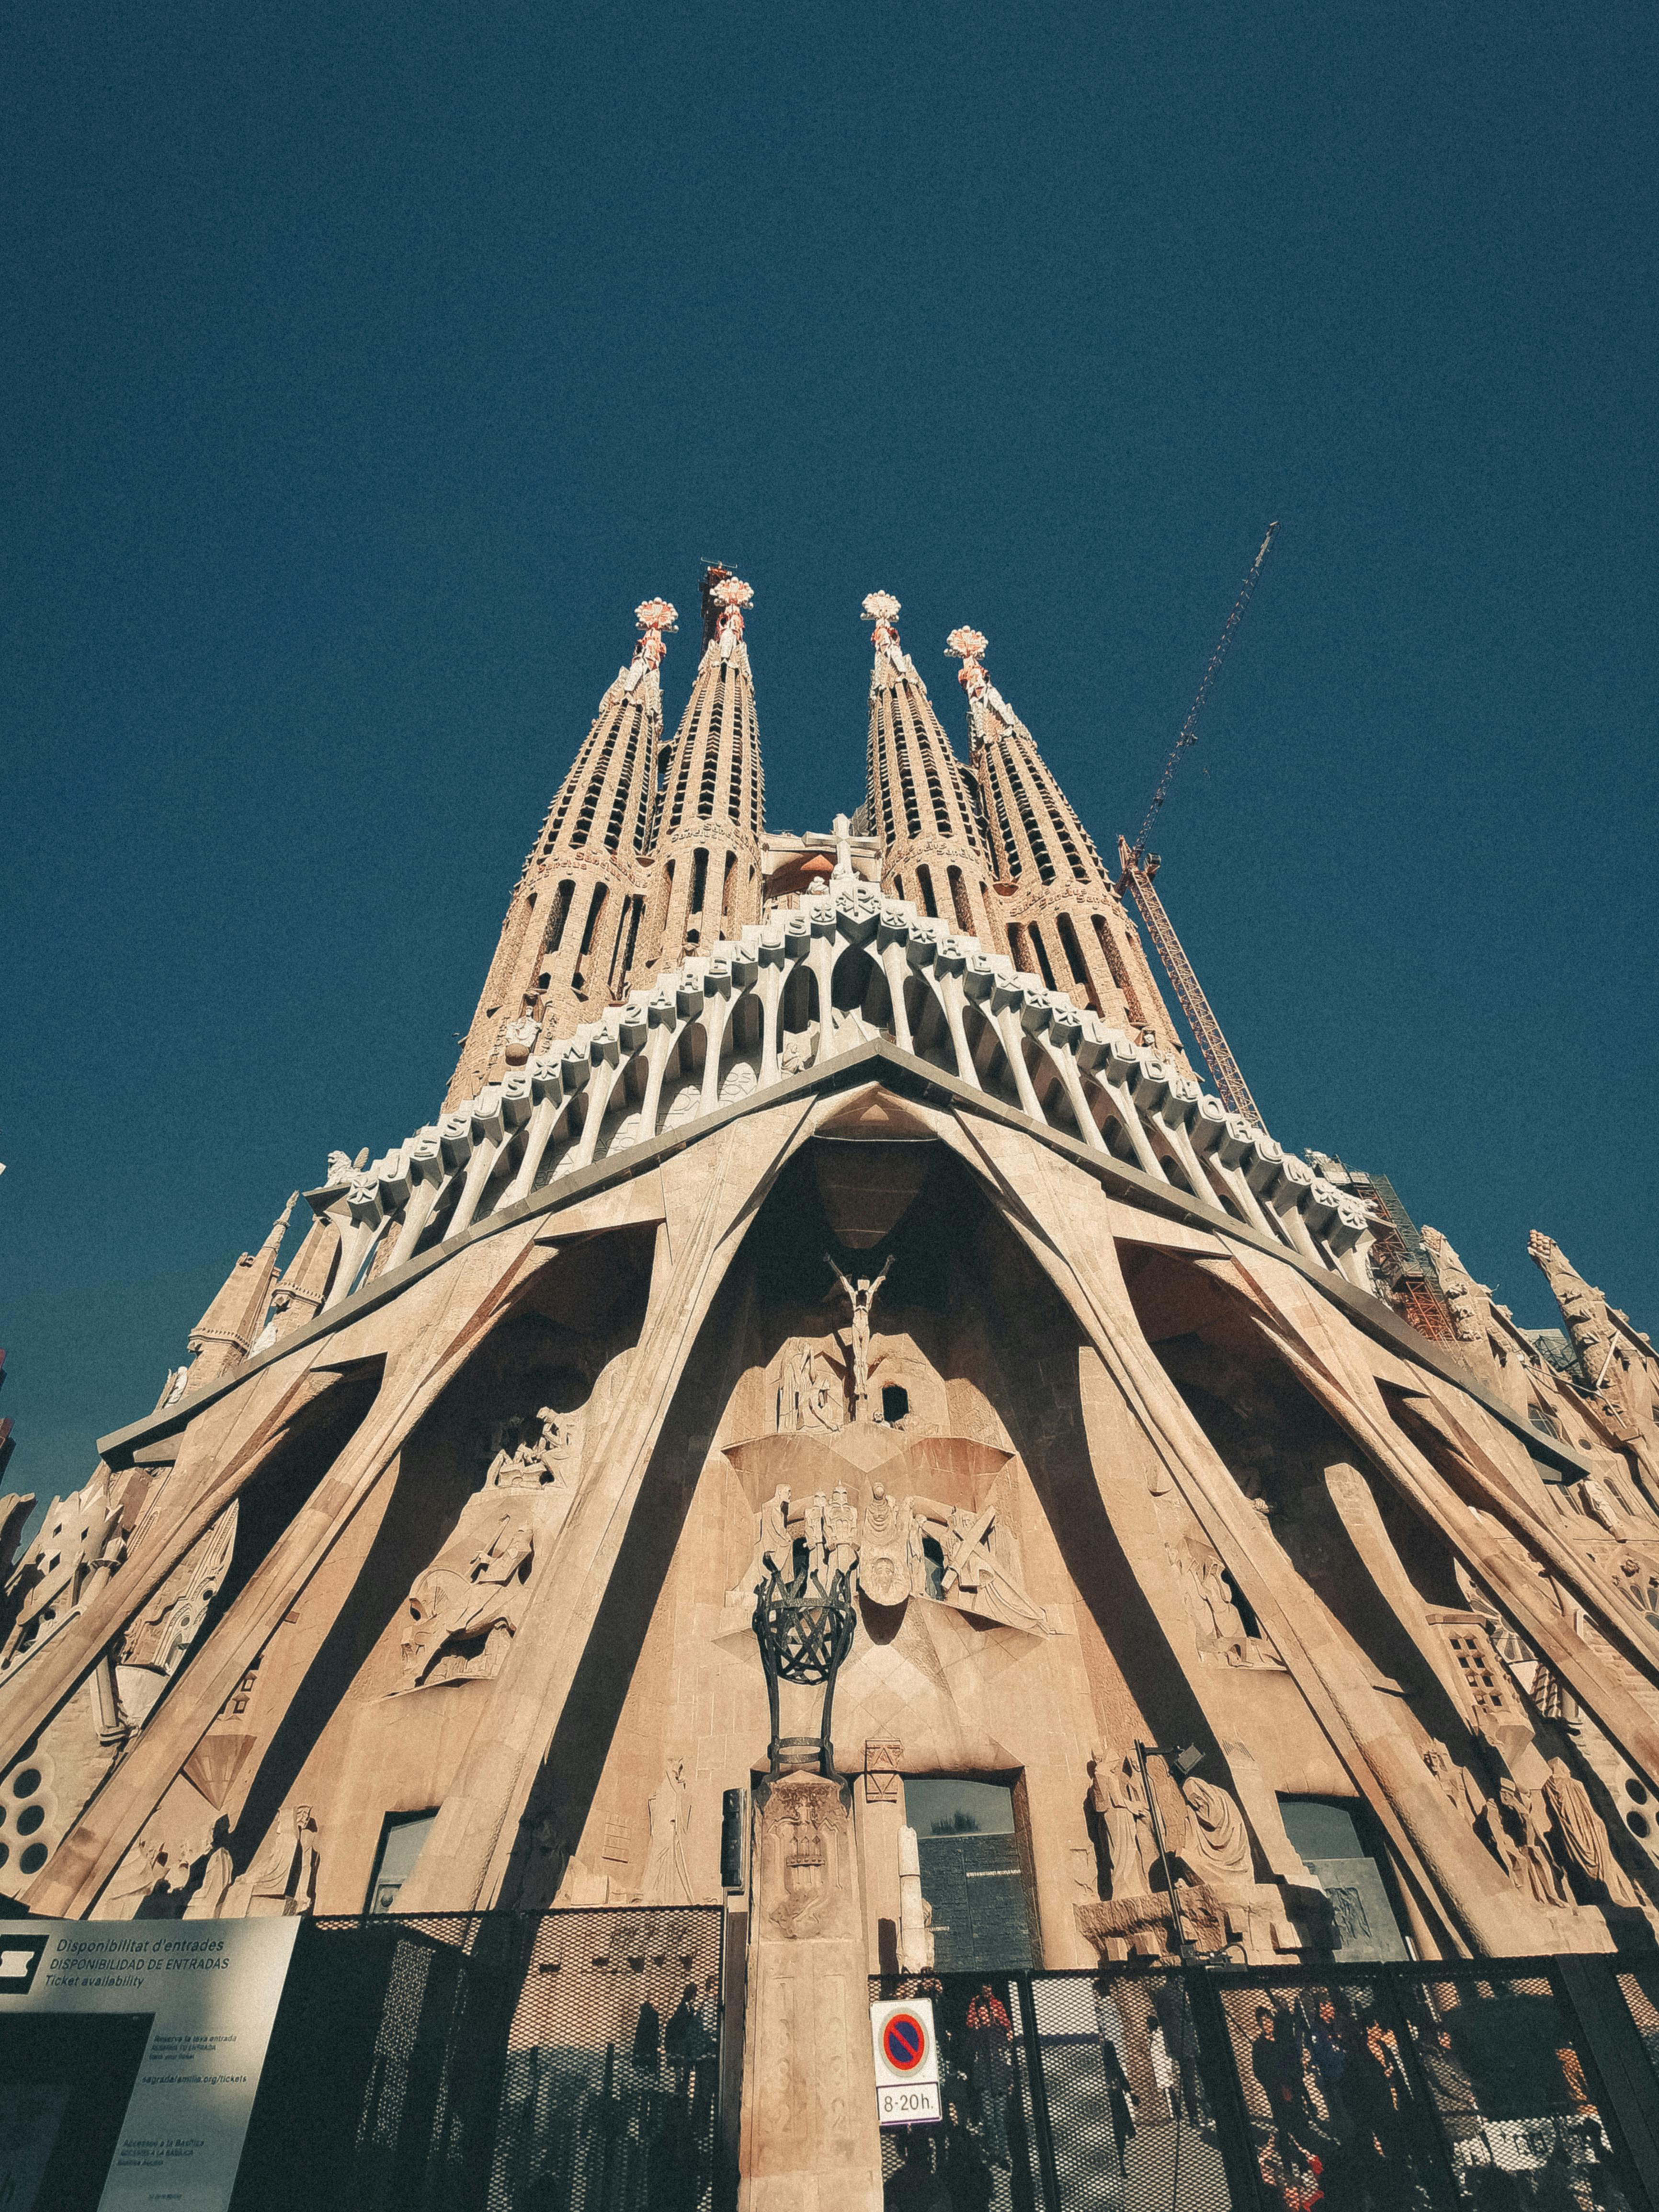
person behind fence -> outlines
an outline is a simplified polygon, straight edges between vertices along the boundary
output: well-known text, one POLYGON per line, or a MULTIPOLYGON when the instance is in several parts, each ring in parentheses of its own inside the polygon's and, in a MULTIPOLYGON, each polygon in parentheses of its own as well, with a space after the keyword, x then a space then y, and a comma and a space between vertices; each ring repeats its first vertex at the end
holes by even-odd
POLYGON ((1119 2173, 1126 2172, 1126 2148, 1136 2131, 1132 2109, 1135 2101, 1115 2045, 1107 2040, 1103 2045, 1103 2058, 1106 2073, 1108 2100, 1119 2173))
POLYGON ((1103 1968, 1096 1976, 1092 1989, 1092 1996, 1097 2038, 1102 2046, 1103 2058, 1107 2046, 1111 2046, 1114 2059, 1127 2047, 1123 2021, 1114 1994, 1112 1979, 1103 1968))
POLYGON ((1362 2022, 1363 2039, 1356 2047, 1344 2076, 1346 2100, 1355 2126, 1354 2147, 1364 2161, 1399 2169, 1408 2162, 1409 2093, 1397 2050, 1379 2020, 1373 2014, 1362 2022))
POLYGON ((951 2127, 945 2136, 944 2177, 952 2212, 990 2212, 996 2196, 996 2179, 969 2133, 964 2128, 951 2127))
POLYGON ((929 2129, 918 2126, 904 2129, 900 2151, 901 2164, 884 2184, 883 2199, 884 2212, 952 2212, 951 2199, 945 2182, 933 2172, 929 2129))
POLYGON ((1170 2054, 1162 2024, 1154 2014, 1146 2018, 1148 2051, 1161 2116, 1179 2119, 1182 2110, 1176 2064, 1170 2054))
POLYGON ((1455 2052, 1449 2027, 1443 2021, 1435 2025, 1431 2033, 1419 2039, 1418 2061, 1426 2079, 1443 2126, 1454 2146, 1474 2142, 1483 2136, 1484 2124, 1468 2070, 1455 2052))
POLYGON ((1256 2034, 1252 2043, 1251 2069, 1266 2100, 1274 2129, 1280 2160, 1287 2172, 1318 2154, 1318 2146, 1314 2142, 1299 2042, 1289 2012, 1264 2006, 1256 2008, 1256 2034))
POLYGON ((1308 2042, 1331 2130, 1345 2143, 1353 2131, 1352 2123, 1341 2086, 1350 2062, 1353 2037, 1349 2023, 1338 2014, 1334 2002, 1328 1993, 1321 1993, 1308 2042))
POLYGON ((691 2071, 702 2053, 702 2038, 698 2007, 698 1993, 696 1983, 687 1983, 681 2001, 663 2032, 663 2050, 673 2072, 676 2093, 684 2097, 688 2093, 691 2071))
POLYGON ((1194 2126, 1202 2124, 1205 2117, 1197 2061, 1196 2039, 1190 2028, 1185 1994, 1179 1978, 1171 1977, 1152 1983, 1150 1992, 1152 2003, 1164 2031, 1165 2046, 1174 2060, 1176 2077, 1175 2093, 1184 2101, 1188 2118, 1194 2126))
POLYGON ((980 2103, 982 2146, 990 2162, 1012 2171, 1006 2132, 1006 2103, 1012 2087, 1012 2030, 1006 2008, 986 1981, 969 2007, 966 2023, 969 2040, 971 2079, 980 2103))
POLYGON ((641 2071, 655 2076, 659 2071, 661 2027, 659 2014, 647 1996, 641 2006, 631 2051, 633 2064, 641 2071))

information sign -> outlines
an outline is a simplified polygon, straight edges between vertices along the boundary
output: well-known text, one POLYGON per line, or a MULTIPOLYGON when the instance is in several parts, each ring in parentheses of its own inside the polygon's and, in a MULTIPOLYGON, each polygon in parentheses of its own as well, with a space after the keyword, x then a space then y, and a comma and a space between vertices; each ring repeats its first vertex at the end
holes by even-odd
POLYGON ((878 2002, 871 2008, 877 2086, 878 2124, 884 2126, 937 2124, 942 2118, 937 2049, 932 2002, 925 1997, 878 2002))
POLYGON ((300 1919, 276 1917, 248 1921, 0 1922, 0 2116, 28 2124, 0 2128, 0 2202, 12 2212, 53 2212, 54 2175, 76 2173, 75 2199, 118 2212, 226 2212, 300 1919), (106 2130, 94 2175, 84 2172, 92 2136, 106 2130))

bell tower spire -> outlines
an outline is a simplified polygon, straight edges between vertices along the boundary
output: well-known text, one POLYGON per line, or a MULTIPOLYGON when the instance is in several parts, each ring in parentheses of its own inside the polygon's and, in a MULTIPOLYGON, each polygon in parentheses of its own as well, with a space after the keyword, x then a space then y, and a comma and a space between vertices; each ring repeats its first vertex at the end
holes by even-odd
POLYGON ((187 1370, 190 1388, 199 1388, 240 1367, 262 1328, 276 1281, 277 1256, 299 1194, 292 1193, 258 1254, 243 1253, 187 1340, 188 1348, 196 1357, 187 1370))
POLYGON ((446 1108, 476 1094, 507 1067, 524 1063, 540 1035, 553 1036, 595 1015, 623 985, 644 903, 643 855, 648 848, 653 766, 660 744, 663 717, 659 669, 665 653, 664 636, 678 623, 677 610, 663 599, 650 599, 635 611, 641 634, 631 660, 605 691, 591 729, 558 791, 513 893, 496 951, 445 1101, 446 1108))
POLYGON ((914 901, 927 914, 941 917, 957 931, 975 936, 988 951, 1005 951, 1006 932, 993 903, 991 858, 976 786, 957 762, 912 660, 902 647, 895 624, 901 604, 890 593, 876 591, 863 600, 863 618, 872 623, 874 654, 870 691, 866 812, 871 831, 883 841, 882 888, 892 896, 914 901))
POLYGON ((944 650, 962 663, 958 676, 969 705, 970 762, 984 795, 987 832, 1006 906, 1010 951, 1018 968, 1041 975, 1050 987, 1085 999, 1108 1023, 1152 1034, 1158 1051, 1185 1056, 1139 940, 1091 838, 1042 759, 1030 732, 991 682, 982 661, 988 643, 983 634, 964 625, 951 632, 944 650))
POLYGON ((752 675, 745 642, 744 610, 753 603, 753 589, 724 566, 713 564, 702 578, 704 647, 692 691, 672 745, 665 750, 654 798, 656 811, 651 854, 650 921, 641 934, 647 970, 668 965, 761 919, 761 835, 763 825, 763 781, 752 675))

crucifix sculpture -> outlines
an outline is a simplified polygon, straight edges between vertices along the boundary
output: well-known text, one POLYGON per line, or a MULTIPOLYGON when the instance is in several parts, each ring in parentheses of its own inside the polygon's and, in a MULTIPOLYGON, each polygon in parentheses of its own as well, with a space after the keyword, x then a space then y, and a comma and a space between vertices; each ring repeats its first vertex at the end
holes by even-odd
POLYGON ((890 1254, 875 1279, 860 1278, 855 1285, 849 1282, 827 1253, 825 1258, 850 1306, 850 1352, 848 1370, 851 1384, 851 1422, 855 1425, 869 1423, 869 1354, 872 1307, 891 1266, 890 1254))

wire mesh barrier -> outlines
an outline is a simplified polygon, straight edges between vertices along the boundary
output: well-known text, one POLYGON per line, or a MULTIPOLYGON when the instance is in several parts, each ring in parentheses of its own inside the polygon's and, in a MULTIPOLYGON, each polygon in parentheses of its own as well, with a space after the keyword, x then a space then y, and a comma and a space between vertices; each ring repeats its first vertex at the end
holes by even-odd
POLYGON ((1316 1978, 1223 1968, 936 1977, 872 1984, 872 1996, 931 1994, 939 2034, 942 2124, 885 2131, 883 2148, 891 2202, 930 2203, 928 2175, 952 2205, 986 2212, 1656 2212, 1659 2153, 1659 1965, 1571 1960, 1446 1966, 1382 1966, 1316 1978))
POLYGON ((289 2212, 298 2193, 311 2212, 696 2212, 717 2202, 721 1913, 709 1909, 617 1909, 315 1921, 304 1930, 283 2002, 234 2200, 234 2212, 289 2212))

